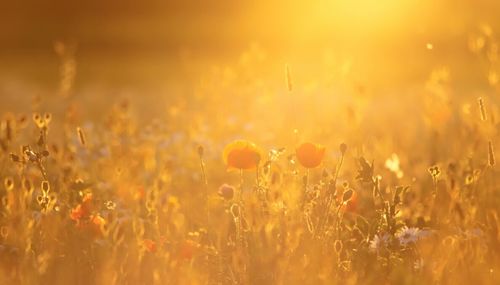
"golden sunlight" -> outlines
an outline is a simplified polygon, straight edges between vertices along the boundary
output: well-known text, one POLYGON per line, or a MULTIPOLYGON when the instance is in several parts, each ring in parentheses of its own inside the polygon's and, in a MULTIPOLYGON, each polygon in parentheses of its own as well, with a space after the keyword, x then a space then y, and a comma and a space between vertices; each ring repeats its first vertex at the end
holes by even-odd
POLYGON ((325 284, 497 284, 500 279, 500 175, 496 155, 500 146, 500 0, 277 0, 245 1, 97 0, 75 1, 4 0, 0 12, 0 284, 180 284, 280 285, 325 284))

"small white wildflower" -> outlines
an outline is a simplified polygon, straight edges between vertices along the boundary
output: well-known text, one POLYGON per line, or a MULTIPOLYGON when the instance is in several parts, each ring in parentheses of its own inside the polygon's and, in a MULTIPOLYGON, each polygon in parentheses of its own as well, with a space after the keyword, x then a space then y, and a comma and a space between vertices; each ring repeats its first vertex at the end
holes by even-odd
POLYGON ((421 237, 420 234, 420 230, 417 228, 411 227, 413 228, 407 228, 409 227, 405 226, 399 230, 396 234, 396 236, 402 246, 407 246, 408 244, 417 242, 421 237))
POLYGON ((377 251, 377 252, 381 249, 388 246, 390 235, 386 233, 382 235, 380 235, 378 234, 374 236, 373 240, 370 241, 369 246, 370 251, 374 252, 377 251))
POLYGON ((397 178, 401 178, 405 175, 404 174, 400 167, 400 162, 399 158, 397 154, 393 153, 390 158, 387 159, 384 166, 392 172, 396 174, 397 178))

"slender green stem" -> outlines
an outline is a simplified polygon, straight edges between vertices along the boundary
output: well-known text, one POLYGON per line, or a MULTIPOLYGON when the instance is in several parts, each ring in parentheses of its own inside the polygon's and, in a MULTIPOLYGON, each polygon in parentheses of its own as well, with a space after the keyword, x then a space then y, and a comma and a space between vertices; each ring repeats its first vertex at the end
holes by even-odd
POLYGON ((307 191, 309 180, 309 169, 307 169, 304 177, 303 184, 303 192, 302 203, 301 207, 303 211, 304 210, 307 198, 307 191))
POLYGON ((205 189, 205 194, 206 214, 206 221, 207 231, 210 225, 210 216, 209 197, 209 192, 208 181, 205 168, 205 164, 203 160, 202 156, 199 157, 200 161, 200 167, 202 175, 204 187, 205 189))
POLYGON ((345 155, 344 152, 341 156, 338 166, 337 168, 336 166, 336 170, 334 178, 334 183, 336 183, 340 172, 341 167, 342 167, 345 155))
POLYGON ((243 186, 244 182, 243 175, 243 169, 240 169, 240 180, 239 195, 238 199, 241 206, 243 202, 243 186))
MULTIPOLYGON (((333 197, 335 193, 328 193, 327 201, 324 213, 318 228, 318 232, 322 230, 322 229, 327 223, 328 225, 329 215, 334 198, 335 197, 333 197)), ((333 182, 333 186, 336 190, 336 185, 340 171, 341 167, 342 167, 345 155, 346 154, 342 153, 338 164, 335 171, 333 182)))

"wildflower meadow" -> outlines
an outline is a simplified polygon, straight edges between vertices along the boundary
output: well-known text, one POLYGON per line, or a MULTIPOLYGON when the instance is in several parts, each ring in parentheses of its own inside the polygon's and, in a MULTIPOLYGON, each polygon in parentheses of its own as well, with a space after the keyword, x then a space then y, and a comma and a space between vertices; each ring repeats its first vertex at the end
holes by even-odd
POLYGON ((54 6, 8 4, 3 18, 0 39, 0 284, 243 284, 500 284, 500 177, 497 154, 500 149, 499 5, 485 1, 359 1, 266 2, 250 4, 145 1, 141 4, 90 1, 79 6, 56 1, 54 6))

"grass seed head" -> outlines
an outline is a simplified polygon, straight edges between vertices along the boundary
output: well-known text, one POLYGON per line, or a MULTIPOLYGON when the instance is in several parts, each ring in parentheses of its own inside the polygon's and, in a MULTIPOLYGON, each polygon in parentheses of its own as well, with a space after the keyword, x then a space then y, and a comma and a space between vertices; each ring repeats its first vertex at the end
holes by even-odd
POLYGON ((77 133, 79 141, 82 146, 86 146, 86 137, 84 132, 82 128, 81 127, 77 127, 77 133))
POLYGON ((482 121, 486 121, 487 119, 484 103, 482 98, 480 97, 479 96, 478 101, 480 111, 481 119, 482 121))
POLYGON ((494 166, 496 162, 494 152, 493 145, 492 141, 489 141, 488 144, 488 162, 489 166, 494 166))

